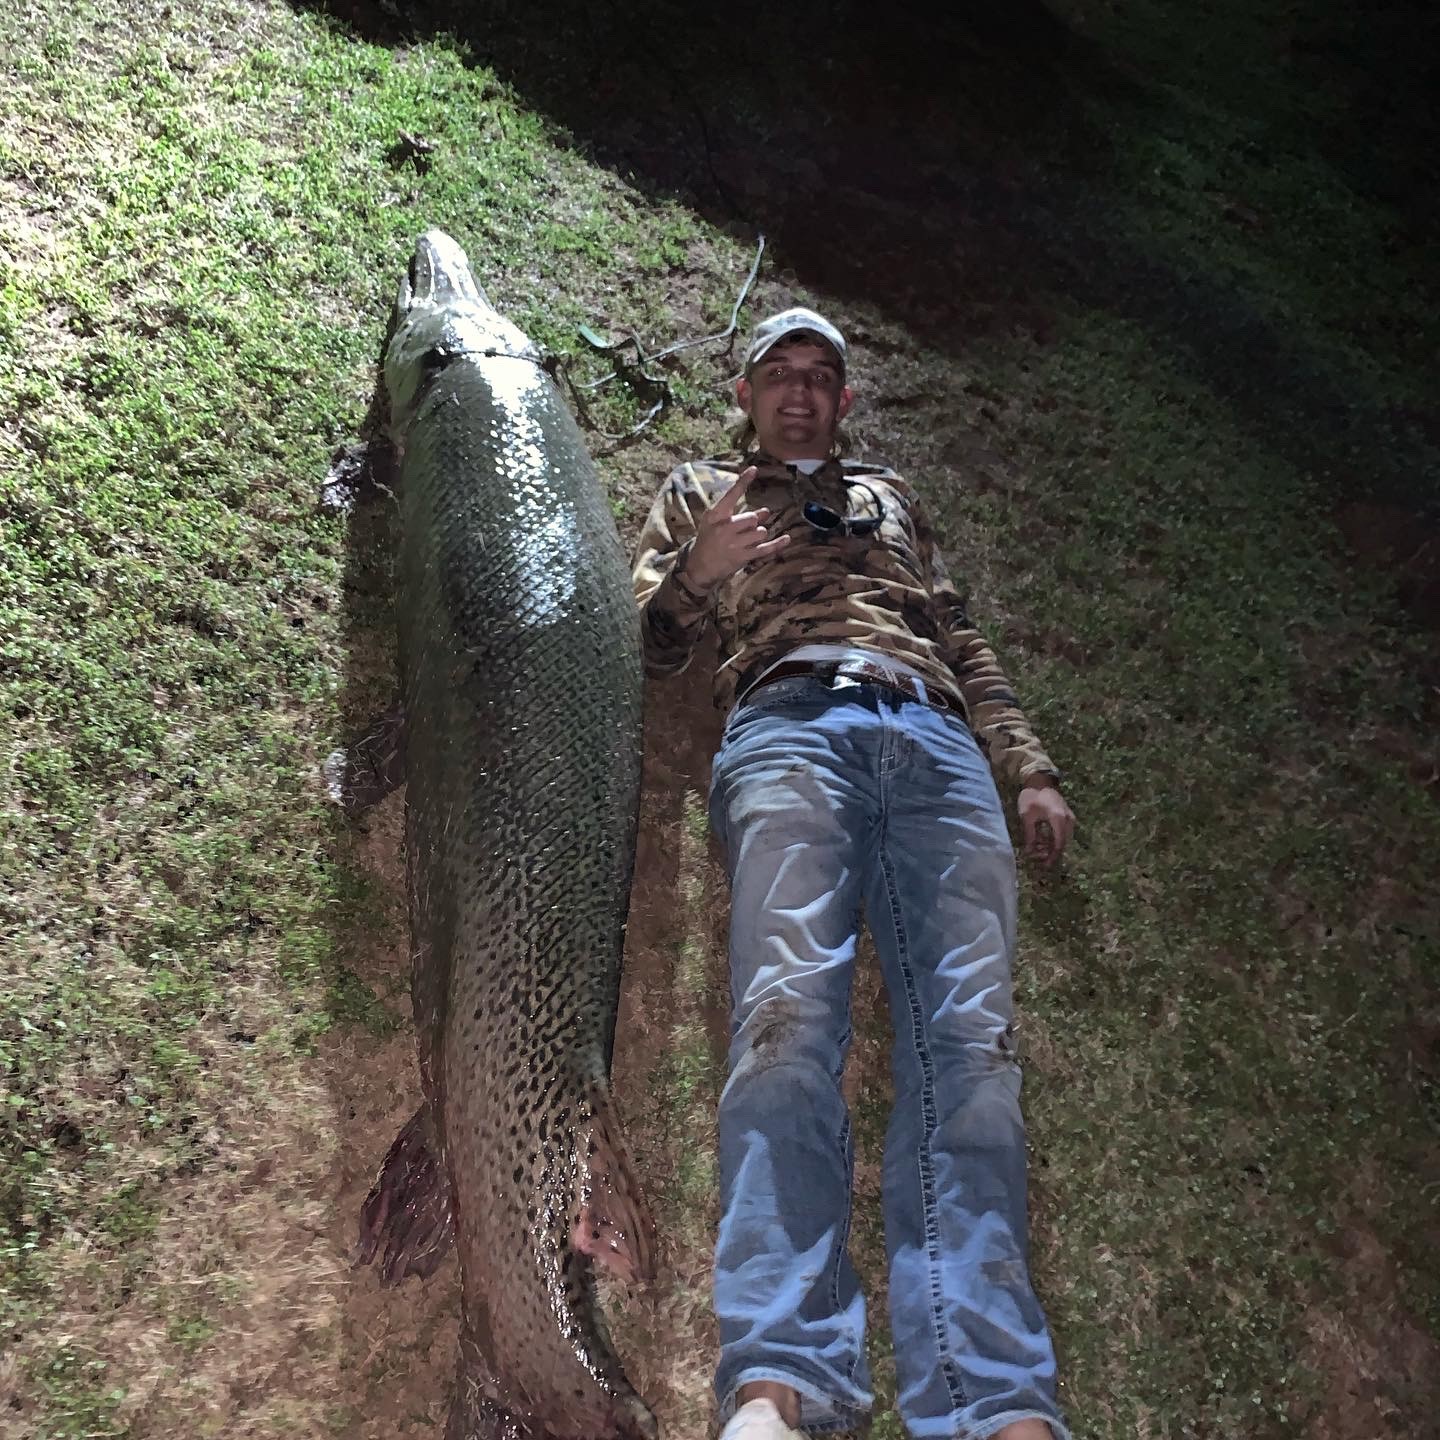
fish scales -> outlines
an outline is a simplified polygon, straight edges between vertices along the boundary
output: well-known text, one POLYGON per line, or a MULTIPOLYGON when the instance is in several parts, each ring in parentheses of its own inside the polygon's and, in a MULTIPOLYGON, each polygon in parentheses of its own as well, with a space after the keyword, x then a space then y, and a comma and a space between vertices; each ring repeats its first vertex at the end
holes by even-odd
POLYGON ((451 1440, 552 1435, 558 1440, 654 1434, 653 1419, 631 1388, 605 1334, 593 1293, 592 1256, 628 1273, 648 1264, 644 1222, 610 1106, 608 1085, 638 806, 642 684, 637 623, 625 557, 606 498, 570 413, 521 334, 488 307, 452 241, 431 231, 419 242, 387 357, 401 512, 397 607, 405 724, 407 870, 412 932, 412 990, 427 1110, 405 1156, 387 1164, 371 1200, 393 1231, 424 1205, 403 1191, 424 1168, 413 1159, 428 1135, 440 1153, 462 1272, 464 1333, 451 1440))

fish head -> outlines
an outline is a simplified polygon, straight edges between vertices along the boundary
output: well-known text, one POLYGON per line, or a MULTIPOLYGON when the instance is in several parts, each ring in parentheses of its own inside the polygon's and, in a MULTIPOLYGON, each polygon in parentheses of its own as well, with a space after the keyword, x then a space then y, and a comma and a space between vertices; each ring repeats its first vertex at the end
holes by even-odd
POLYGON ((445 232, 433 228, 419 236, 407 272, 400 282, 384 364, 384 378, 390 401, 392 432, 399 436, 414 413, 429 380, 454 361, 463 357, 511 356, 538 363, 540 353, 520 329, 493 307, 474 277, 465 251, 445 232))

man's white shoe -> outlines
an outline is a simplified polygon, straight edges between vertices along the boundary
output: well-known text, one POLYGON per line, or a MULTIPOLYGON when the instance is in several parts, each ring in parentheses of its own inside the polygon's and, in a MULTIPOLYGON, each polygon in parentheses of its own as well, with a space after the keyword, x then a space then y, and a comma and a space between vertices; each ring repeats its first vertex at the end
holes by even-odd
POLYGON ((802 1432, 791 1428, 786 1424, 774 1402, 766 1398, 758 1398, 749 1401, 739 1407, 721 1432, 720 1440, 808 1440, 802 1432))

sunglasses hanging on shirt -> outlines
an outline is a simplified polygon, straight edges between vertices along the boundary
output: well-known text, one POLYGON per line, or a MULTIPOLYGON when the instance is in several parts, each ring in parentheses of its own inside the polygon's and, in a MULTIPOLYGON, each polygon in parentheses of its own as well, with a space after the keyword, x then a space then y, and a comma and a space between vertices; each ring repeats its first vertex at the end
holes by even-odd
POLYGON ((815 531, 826 537, 837 534, 864 538, 874 535, 882 525, 885 517, 884 507, 876 491, 865 482, 846 478, 845 486, 864 490, 874 508, 874 514, 861 516, 842 515, 820 501, 808 500, 803 503, 802 515, 815 531))

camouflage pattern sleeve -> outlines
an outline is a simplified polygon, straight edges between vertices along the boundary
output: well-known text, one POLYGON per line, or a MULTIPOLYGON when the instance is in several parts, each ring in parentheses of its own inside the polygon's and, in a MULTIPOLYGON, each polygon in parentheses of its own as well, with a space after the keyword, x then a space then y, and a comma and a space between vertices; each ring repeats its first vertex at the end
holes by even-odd
POLYGON ((997 773, 1017 786, 1034 775, 1048 775, 1058 780, 1061 775, 1033 733, 996 655, 968 615, 965 601, 952 579, 944 556, 921 509, 917 504, 913 517, 923 553, 928 552, 930 590, 943 632, 946 657, 957 678, 974 733, 997 773))
POLYGON ((633 574, 633 589, 640 612, 643 657, 646 673, 656 677, 684 671, 713 609, 713 599, 690 589, 684 582, 684 562, 695 537, 698 518, 714 500, 692 466, 685 463, 670 474, 650 510, 639 543, 633 574))

